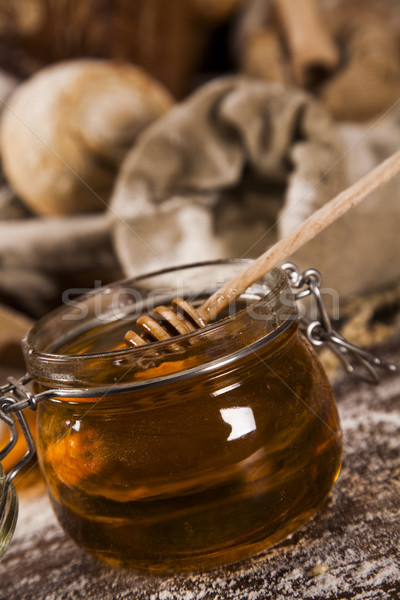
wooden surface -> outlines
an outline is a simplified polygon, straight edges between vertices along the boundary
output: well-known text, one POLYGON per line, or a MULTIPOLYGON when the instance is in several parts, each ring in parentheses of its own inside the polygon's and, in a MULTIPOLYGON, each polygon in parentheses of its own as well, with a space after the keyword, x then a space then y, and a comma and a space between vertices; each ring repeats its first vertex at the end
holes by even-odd
MULTIPOLYGON (((160 600, 293 600, 314 599, 393 600, 400 597, 400 529, 398 519, 400 507, 400 373, 385 376, 378 388, 342 376, 334 387, 344 429, 344 460, 341 475, 328 500, 313 519, 289 539, 255 558, 227 567, 208 572, 170 577, 153 577, 111 568, 96 561, 77 548, 60 529, 41 486, 31 486, 21 492, 20 516, 15 537, 0 567, 0 600, 7 600, 160 600)), ((379 350, 381 356, 400 363, 400 331, 379 350)))

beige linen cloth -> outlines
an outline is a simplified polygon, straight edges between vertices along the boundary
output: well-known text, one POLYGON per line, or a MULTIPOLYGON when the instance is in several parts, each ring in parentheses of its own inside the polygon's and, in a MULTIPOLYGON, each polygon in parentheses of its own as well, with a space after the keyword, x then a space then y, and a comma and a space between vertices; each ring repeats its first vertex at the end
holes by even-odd
MULTIPOLYGON (((320 104, 303 91, 285 88, 278 84, 239 76, 212 80, 148 128, 128 155, 119 173, 111 204, 115 248, 125 273, 130 276, 173 265, 226 257, 254 257, 294 227, 348 184, 351 179, 356 179, 390 152, 385 136, 388 132, 394 148, 400 141, 400 118, 369 131, 360 126, 338 127, 320 104)), ((331 226, 293 257, 301 267, 317 267, 323 272, 325 284, 346 295, 358 293, 390 282, 399 275, 399 181, 393 181, 385 191, 385 198, 378 194, 331 226)))
POLYGON ((11 306, 34 318, 39 318, 68 298, 88 292, 92 287, 107 283, 123 276, 112 246, 109 217, 107 213, 65 217, 22 218, 2 220, 0 210, 0 302, 11 306))

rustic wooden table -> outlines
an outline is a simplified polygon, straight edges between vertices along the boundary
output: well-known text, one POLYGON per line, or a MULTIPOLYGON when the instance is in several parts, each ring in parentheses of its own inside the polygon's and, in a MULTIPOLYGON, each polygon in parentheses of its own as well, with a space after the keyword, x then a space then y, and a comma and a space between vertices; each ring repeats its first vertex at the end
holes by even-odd
MULTIPOLYGON (((255 558, 227 567, 207 572, 166 577, 153 577, 111 568, 96 561, 75 546, 62 531, 53 514, 42 485, 29 486, 21 491, 19 520, 15 537, 0 567, 0 599, 5 600, 173 600, 260 600, 313 599, 394 600, 400 598, 400 526, 398 518, 400 509, 400 377, 399 373, 386 375, 378 388, 343 377, 333 386, 341 415, 344 434, 344 460, 341 475, 328 500, 311 521, 289 539, 255 558)), ((396 334, 379 352, 385 357, 400 364, 400 334, 396 334)))

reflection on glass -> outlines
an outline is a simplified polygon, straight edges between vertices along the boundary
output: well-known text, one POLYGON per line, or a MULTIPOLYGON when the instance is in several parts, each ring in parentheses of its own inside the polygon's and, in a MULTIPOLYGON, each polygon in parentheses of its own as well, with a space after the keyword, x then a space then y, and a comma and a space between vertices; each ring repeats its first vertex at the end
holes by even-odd
POLYGON ((240 438, 251 432, 256 430, 256 426, 253 411, 250 407, 235 407, 231 408, 220 409, 221 416, 224 421, 232 427, 231 431, 227 441, 235 440, 240 438))

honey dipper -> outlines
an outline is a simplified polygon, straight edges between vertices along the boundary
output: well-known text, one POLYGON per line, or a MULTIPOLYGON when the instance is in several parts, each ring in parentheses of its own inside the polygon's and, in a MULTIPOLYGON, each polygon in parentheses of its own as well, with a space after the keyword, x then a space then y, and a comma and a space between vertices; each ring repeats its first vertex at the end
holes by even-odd
POLYGON ((183 299, 177 298, 172 301, 173 308, 162 306, 155 307, 153 312, 167 322, 168 330, 162 326, 162 321, 158 321, 149 315, 144 315, 138 318, 136 324, 142 335, 130 330, 124 336, 126 343, 132 346, 145 345, 149 341, 165 340, 171 337, 171 330, 178 334, 184 334, 206 325, 220 313, 232 301, 238 297, 251 285, 271 269, 276 266, 332 223, 350 209, 358 204, 373 192, 384 186, 387 182, 400 172, 400 151, 397 151, 356 182, 343 191, 315 212, 284 238, 280 240, 262 254, 241 272, 220 288, 201 304, 198 308, 194 308, 190 303, 183 299), (179 313, 174 310, 179 308, 179 313))

